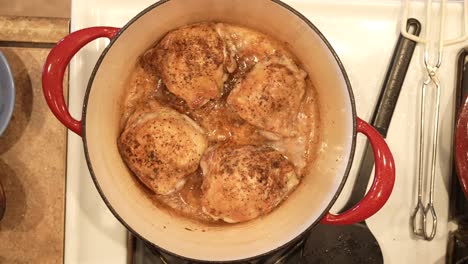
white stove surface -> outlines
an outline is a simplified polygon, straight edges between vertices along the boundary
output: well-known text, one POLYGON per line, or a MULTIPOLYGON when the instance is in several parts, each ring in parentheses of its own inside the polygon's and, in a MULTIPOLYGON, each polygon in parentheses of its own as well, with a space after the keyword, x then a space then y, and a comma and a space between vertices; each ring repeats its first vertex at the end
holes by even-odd
MULTIPOLYGON (((445 257, 448 233, 448 191, 450 187, 454 95, 456 56, 463 44, 446 48, 444 60, 440 75, 442 85, 440 137, 438 155, 435 205, 439 221, 436 239, 430 242, 419 240, 412 236, 409 224, 409 218, 415 204, 418 112, 417 107, 419 101, 420 83, 423 76, 422 49, 418 46, 403 87, 388 135, 387 141, 394 155, 397 170, 395 187, 391 198, 382 210, 366 222, 382 247, 385 263, 445 263, 445 257)), ((334 47, 346 68, 354 91, 358 115, 365 120, 370 119, 398 34, 402 0, 336 0, 330 1, 308 0, 287 0, 286 2, 308 17, 322 32, 334 47)), ((81 139, 69 131, 66 206, 65 263, 126 263, 126 231, 105 206, 93 184, 85 161, 81 139)), ((91 26, 122 26, 140 11, 154 2, 150 0, 73 0, 72 5, 71 31, 91 26)), ((71 114, 80 118, 83 99, 88 80, 95 63, 108 41, 98 40, 89 44, 76 55, 70 66, 70 81, 69 102, 71 114)), ((447 34, 457 36, 461 31, 462 4, 458 1, 449 2, 447 25, 451 30, 447 34)), ((334 208, 339 209, 346 201, 356 173, 358 163, 363 152, 364 136, 359 136, 355 161, 348 183, 334 208)), ((423 3, 412 4, 413 10, 411 15, 423 21, 423 3)))

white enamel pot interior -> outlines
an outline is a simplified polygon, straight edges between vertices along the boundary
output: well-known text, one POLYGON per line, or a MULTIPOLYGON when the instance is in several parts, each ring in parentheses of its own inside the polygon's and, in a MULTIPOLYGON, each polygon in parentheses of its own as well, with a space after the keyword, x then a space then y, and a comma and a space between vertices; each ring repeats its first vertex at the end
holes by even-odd
POLYGON ((244 260, 265 254, 286 245, 317 223, 330 208, 340 191, 348 173, 354 151, 356 118, 352 92, 343 67, 329 44, 317 29, 304 17, 283 3, 267 0, 171 0, 157 3, 142 12, 125 26, 111 42, 97 64, 87 90, 83 118, 84 145, 89 168, 99 192, 112 212, 128 229, 141 238, 161 249, 181 257, 198 260, 217 261, 244 260), (320 113, 320 135, 319 154, 314 164, 297 189, 281 206, 268 215, 243 224, 216 226, 207 226, 172 214, 155 206, 136 184, 118 152, 116 141, 120 133, 119 128, 120 109, 122 95, 127 87, 129 76, 141 55, 169 31, 184 25, 201 21, 217 21, 237 24, 258 30, 288 44, 292 51, 302 63, 318 93, 320 113))

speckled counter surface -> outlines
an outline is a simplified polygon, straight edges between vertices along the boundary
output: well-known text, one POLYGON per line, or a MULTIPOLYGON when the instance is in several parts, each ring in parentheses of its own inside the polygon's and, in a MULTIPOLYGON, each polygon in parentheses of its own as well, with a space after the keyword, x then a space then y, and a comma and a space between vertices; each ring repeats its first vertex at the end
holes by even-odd
POLYGON ((42 67, 49 51, 53 44, 68 33, 69 23, 68 19, 5 17, 0 17, 0 49, 5 55, 9 62, 13 72, 16 85, 16 97, 15 108, 12 120, 4 135, 0 137, 0 180, 3 184, 6 194, 7 206, 4 218, 0 223, 0 263, 63 263, 65 175, 66 161, 66 130, 55 118, 47 107, 42 91, 41 79, 42 67))

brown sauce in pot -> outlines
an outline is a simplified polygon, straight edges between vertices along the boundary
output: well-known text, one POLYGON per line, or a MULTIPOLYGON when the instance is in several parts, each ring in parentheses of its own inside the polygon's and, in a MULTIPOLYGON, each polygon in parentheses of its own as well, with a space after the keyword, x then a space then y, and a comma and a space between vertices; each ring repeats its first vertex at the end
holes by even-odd
MULTIPOLYGON (((236 48, 241 50, 235 57, 237 67, 224 83, 223 96, 219 99, 210 101, 199 109, 191 110, 183 100, 167 90, 160 78, 144 64, 143 60, 136 66, 129 80, 129 87, 123 101, 121 128, 122 130, 128 118, 137 106, 149 100, 156 100, 161 104, 172 108, 190 117, 204 129, 210 145, 228 140, 241 144, 268 145, 278 150, 295 165, 297 174, 303 177, 308 167, 312 165, 316 150, 316 146, 319 136, 318 131, 319 115, 316 92, 308 76, 306 80, 307 86, 299 114, 298 136, 274 141, 258 128, 243 119, 226 103, 226 99, 236 82, 240 79, 252 68, 262 55, 262 50, 256 53, 249 51, 249 45, 259 45, 252 41, 243 41, 243 35, 252 38, 257 38, 266 43, 264 49, 274 49, 273 53, 277 52, 290 57, 297 61, 284 45, 260 33, 236 26, 221 24, 237 43, 227 43, 232 49, 236 48), (253 37, 249 34, 259 34, 253 37)), ((134 177, 136 183, 149 198, 153 200, 156 206, 167 209, 172 212, 205 223, 219 223, 203 213, 201 205, 201 187, 203 176, 200 168, 190 175, 182 189, 169 195, 156 195, 150 191, 134 177)))

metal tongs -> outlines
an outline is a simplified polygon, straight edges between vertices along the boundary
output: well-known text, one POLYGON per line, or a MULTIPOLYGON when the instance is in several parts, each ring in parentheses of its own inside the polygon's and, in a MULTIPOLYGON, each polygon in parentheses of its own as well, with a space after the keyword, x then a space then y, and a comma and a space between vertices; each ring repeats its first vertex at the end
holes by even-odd
MULTIPOLYGON (((463 1, 464 9, 464 32, 463 36, 449 40, 444 40, 444 36, 447 0, 440 0, 439 35, 438 41, 430 38, 432 22, 432 18, 433 0, 427 0, 426 7, 426 20, 425 38, 418 37, 407 32, 406 24, 402 22, 401 31, 403 36, 424 45, 424 62, 426 78, 422 84, 422 94, 420 100, 420 111, 418 173, 418 190, 417 203, 412 214, 411 219, 412 228, 415 235, 429 241, 435 237, 437 226, 437 216, 434 207, 434 193, 437 155, 440 100, 440 95, 441 85, 437 73, 442 64, 443 52, 444 47, 450 45, 462 42, 468 39, 468 1, 463 1), (424 206, 423 201, 423 181, 425 153, 426 140, 427 140, 425 119, 426 113, 426 107, 430 107, 426 101, 426 94, 428 89, 435 90, 435 107, 436 107, 432 121, 432 139, 430 142, 433 147, 429 150, 430 160, 430 180, 429 199, 428 203, 424 206), (435 61, 430 58, 430 48, 434 43, 437 47, 437 57, 435 61), (428 228, 427 221, 429 214, 432 219, 432 228, 428 228)), ((410 1, 406 0, 402 21, 407 21, 409 11, 410 1)))

